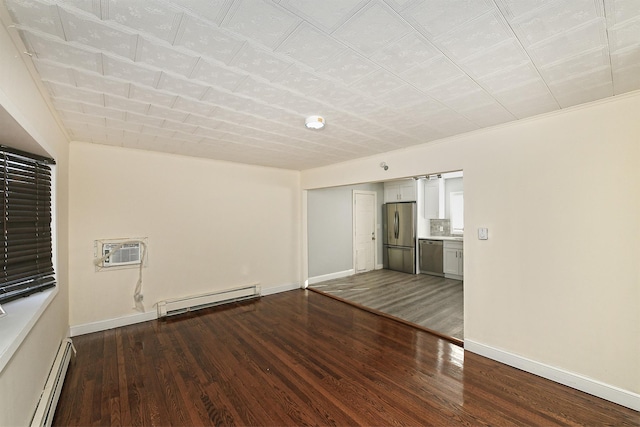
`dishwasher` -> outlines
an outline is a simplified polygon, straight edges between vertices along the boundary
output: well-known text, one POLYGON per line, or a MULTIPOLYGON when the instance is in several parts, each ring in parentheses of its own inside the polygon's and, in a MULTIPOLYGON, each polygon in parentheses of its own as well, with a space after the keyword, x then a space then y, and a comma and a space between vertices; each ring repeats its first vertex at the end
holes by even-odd
POLYGON ((439 276, 444 276, 443 265, 443 241, 439 240, 433 240, 419 239, 419 257, 420 273, 439 276))

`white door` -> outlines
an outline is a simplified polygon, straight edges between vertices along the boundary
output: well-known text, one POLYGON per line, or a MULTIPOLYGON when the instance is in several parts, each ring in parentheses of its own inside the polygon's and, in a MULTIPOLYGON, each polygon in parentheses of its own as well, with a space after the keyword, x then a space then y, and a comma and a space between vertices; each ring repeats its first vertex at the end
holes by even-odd
POLYGON ((354 191, 353 199, 354 203, 354 268, 356 273, 370 271, 375 269, 376 259, 376 192, 354 191))

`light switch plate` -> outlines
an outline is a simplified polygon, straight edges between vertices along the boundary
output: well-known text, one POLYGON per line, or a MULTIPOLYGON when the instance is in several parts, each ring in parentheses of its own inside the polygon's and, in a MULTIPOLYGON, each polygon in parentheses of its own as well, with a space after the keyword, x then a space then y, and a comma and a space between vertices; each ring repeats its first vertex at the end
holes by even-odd
POLYGON ((486 228, 478 228, 478 239, 481 240, 488 240, 488 229, 486 228))

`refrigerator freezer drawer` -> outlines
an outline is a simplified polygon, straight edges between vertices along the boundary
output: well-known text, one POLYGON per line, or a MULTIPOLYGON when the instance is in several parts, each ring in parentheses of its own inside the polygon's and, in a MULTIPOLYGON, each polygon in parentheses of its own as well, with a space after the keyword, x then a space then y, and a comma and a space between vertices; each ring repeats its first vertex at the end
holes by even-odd
POLYGON ((408 247, 403 247, 385 246, 384 259, 385 257, 385 267, 391 270, 399 271, 412 274, 415 274, 415 252, 414 248, 408 247))

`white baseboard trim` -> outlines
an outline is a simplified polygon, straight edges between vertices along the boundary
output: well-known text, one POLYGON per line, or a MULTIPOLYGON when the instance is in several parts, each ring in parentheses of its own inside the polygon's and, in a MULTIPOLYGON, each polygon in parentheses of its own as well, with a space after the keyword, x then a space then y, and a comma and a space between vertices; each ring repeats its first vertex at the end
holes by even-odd
POLYGON ((70 326, 69 336, 73 337, 90 333, 97 332, 148 321, 157 319, 157 311, 153 311, 134 314, 117 318, 103 320, 79 325, 70 326))
MULTIPOLYGON (((115 328, 144 322, 157 319, 157 311, 151 311, 153 312, 138 313, 117 318, 109 319, 83 324, 72 326, 69 329, 69 336, 73 337, 90 333, 103 331, 115 328)), ((292 290, 299 289, 300 285, 296 282, 291 284, 283 285, 267 288, 262 288, 261 295, 264 296, 292 290)))
POLYGON ((329 280, 341 278, 350 276, 355 274, 355 270, 353 269, 343 271, 334 273, 332 273, 319 276, 311 277, 307 280, 309 285, 329 280))
POLYGON ((553 381, 629 408, 640 412, 640 394, 626 390, 574 373, 539 362, 476 342, 465 338, 464 343, 464 349, 477 354, 553 381))
POLYGON ((375 268, 375 270, 379 270, 384 268, 384 265, 382 264, 377 264, 375 268))
POLYGON ((261 292, 261 296, 265 296, 275 294, 292 290, 299 289, 301 288, 300 284, 296 283, 291 284, 275 286, 275 287, 266 288, 262 288, 261 292))

